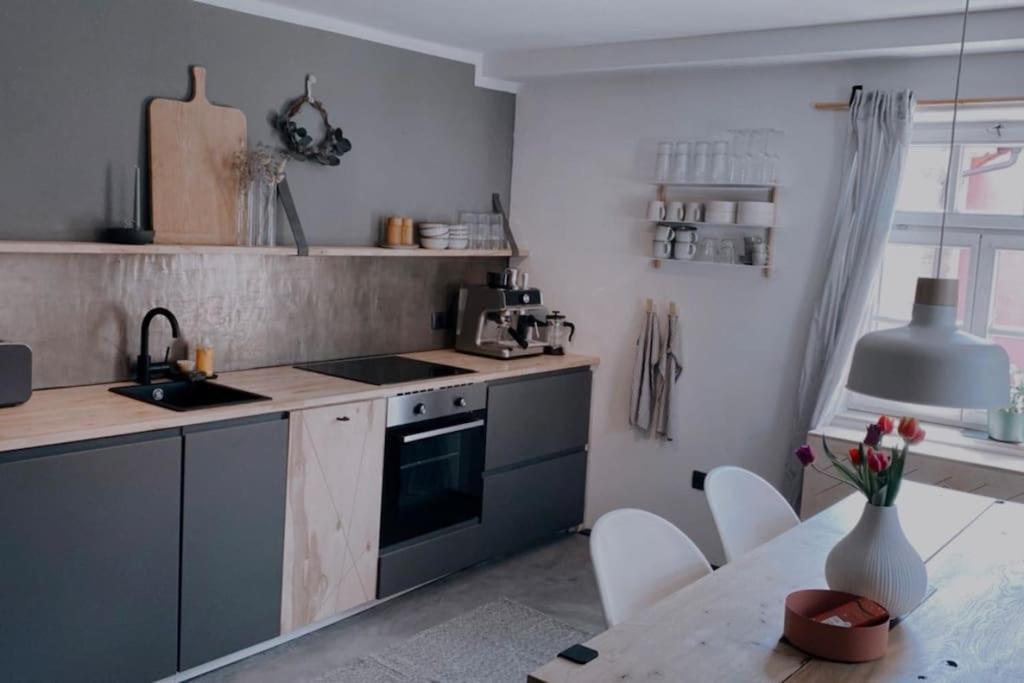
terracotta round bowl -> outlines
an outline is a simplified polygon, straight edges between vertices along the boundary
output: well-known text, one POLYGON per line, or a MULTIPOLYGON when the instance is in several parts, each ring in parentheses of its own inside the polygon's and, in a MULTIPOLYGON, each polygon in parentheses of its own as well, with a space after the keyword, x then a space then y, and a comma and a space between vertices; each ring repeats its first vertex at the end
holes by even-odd
POLYGON ((797 591, 789 594, 785 602, 784 637, 795 647, 816 657, 841 662, 864 662, 881 658, 886 652, 889 633, 889 614, 878 604, 865 598, 844 592, 819 589, 797 591), (863 626, 846 627, 823 623, 813 618, 852 600, 866 601, 882 615, 873 622, 863 626))

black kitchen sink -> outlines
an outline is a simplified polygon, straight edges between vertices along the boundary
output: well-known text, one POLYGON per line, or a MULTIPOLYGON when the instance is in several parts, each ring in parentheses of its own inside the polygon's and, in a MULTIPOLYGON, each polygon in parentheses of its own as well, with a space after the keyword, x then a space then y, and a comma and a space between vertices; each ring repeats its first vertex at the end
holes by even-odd
POLYGON ((185 380, 139 385, 110 388, 112 392, 171 410, 186 411, 271 400, 265 396, 206 381, 193 382, 185 380))

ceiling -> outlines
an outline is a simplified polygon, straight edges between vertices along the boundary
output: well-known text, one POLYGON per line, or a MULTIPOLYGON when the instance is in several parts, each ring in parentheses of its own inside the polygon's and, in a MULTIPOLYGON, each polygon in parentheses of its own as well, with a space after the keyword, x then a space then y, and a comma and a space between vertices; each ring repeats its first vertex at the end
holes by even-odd
MULTIPOLYGON (((962 12, 963 0, 739 0, 258 0, 260 4, 295 10, 420 40, 482 53, 634 41, 768 29, 962 12)), ((1024 6, 1024 0, 972 0, 971 11, 1024 6)))

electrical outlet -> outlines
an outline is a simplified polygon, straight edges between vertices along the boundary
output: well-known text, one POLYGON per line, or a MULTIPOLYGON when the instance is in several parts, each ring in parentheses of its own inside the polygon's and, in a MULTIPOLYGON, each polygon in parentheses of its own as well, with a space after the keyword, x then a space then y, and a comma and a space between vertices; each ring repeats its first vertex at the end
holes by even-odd
POLYGON ((449 317, 447 311, 436 311, 431 314, 431 330, 444 330, 449 327, 448 322, 449 317))
POLYGON ((692 474, 692 488, 702 491, 704 490, 704 486, 707 473, 698 470, 694 470, 692 474))

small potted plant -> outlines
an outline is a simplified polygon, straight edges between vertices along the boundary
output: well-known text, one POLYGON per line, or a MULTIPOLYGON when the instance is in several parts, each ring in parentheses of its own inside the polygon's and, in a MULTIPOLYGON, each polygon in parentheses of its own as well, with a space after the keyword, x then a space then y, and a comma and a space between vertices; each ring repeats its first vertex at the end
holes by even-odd
POLYGON ((988 429, 990 438, 999 441, 1011 443, 1024 443, 1024 371, 1011 365, 1011 381, 1010 402, 1007 407, 988 410, 988 429))
POLYGON ((895 502, 900 489, 909 447, 922 441, 926 435, 916 419, 903 416, 897 423, 888 416, 881 416, 877 422, 868 426, 863 440, 843 456, 836 456, 823 437, 825 453, 833 467, 834 473, 817 468, 814 464, 817 456, 808 444, 802 446, 794 453, 804 466, 811 466, 823 474, 859 490, 867 499, 860 519, 854 528, 829 553, 826 563, 826 578, 830 588, 867 597, 883 605, 894 618, 907 613, 921 602, 927 589, 927 573, 923 560, 905 536, 900 524, 895 502), (883 444, 885 438, 890 441, 887 449, 883 444))

